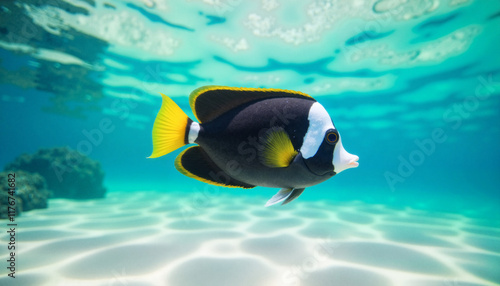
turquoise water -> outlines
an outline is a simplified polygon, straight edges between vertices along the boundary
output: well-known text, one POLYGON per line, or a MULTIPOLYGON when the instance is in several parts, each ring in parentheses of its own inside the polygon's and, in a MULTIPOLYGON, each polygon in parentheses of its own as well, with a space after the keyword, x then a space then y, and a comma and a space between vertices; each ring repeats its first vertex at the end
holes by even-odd
MULTIPOLYGON (((4 166, 23 153, 33 153, 43 147, 69 146, 101 162, 108 191, 134 194, 148 190, 167 193, 179 190, 183 198, 198 194, 215 194, 239 200, 261 200, 262 204, 278 190, 262 188, 247 190, 218 188, 214 191, 202 183, 186 177, 176 171, 173 162, 182 149, 157 159, 146 159, 152 152, 151 131, 154 119, 161 104, 160 92, 172 97, 190 117, 194 118, 188 103, 189 92, 204 85, 278 88, 296 90, 310 94, 326 108, 342 136, 343 144, 347 151, 360 157, 358 168, 348 170, 321 184, 307 189, 297 201, 316 203, 333 201, 349 203, 354 201, 399 210, 411 209, 431 212, 438 211, 474 218, 487 219, 490 227, 498 227, 500 200, 500 59, 498 48, 500 41, 500 2, 492 0, 476 1, 441 0, 403 1, 390 0, 330 1, 228 1, 224 0, 174 1, 89 1, 51 1, 41 5, 39 1, 5 1, 0 4, 0 124, 2 132, 0 165, 4 166), (103 120, 112 122, 112 131, 103 133, 100 125, 103 120), (89 138, 87 132, 100 135, 89 138)), ((500 283, 497 276, 487 281, 500 283)))
MULTIPOLYGON (((112 6, 100 1, 38 6, 26 0, 25 6, 3 3, 2 38, 2 166, 24 152, 32 153, 42 147, 67 146, 80 151, 101 162, 106 173, 106 184, 111 190, 161 189, 166 191, 176 185, 204 188, 202 184, 185 177, 174 171, 173 160, 178 152, 158 159, 146 159, 152 149, 150 133, 153 121, 161 103, 160 92, 169 95, 192 117, 187 98, 193 89, 206 84, 293 89, 310 94, 326 107, 342 136, 346 150, 360 157, 360 167, 345 172, 325 183, 310 189, 302 199, 319 199, 326 197, 384 202, 399 205, 429 205, 457 212, 493 210, 499 206, 499 123, 500 60, 496 45, 500 39, 498 1, 416 1, 412 4, 386 4, 392 1, 365 2, 362 6, 340 1, 303 3, 266 1, 251 4, 242 1, 177 3, 117 2, 112 6), (98 142, 82 143, 89 140, 81 131, 98 129, 102 118, 109 118, 115 128, 98 142), (22 26, 9 22, 17 17, 22 26)), ((270 195, 274 190, 254 189, 270 195)))

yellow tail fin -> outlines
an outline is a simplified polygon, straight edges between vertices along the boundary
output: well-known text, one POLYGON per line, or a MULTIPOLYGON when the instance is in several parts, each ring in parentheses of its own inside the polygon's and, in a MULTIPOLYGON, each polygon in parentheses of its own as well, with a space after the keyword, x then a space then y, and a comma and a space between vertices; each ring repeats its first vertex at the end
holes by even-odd
POLYGON ((152 154, 147 158, 156 158, 167 154, 187 144, 185 141, 186 129, 189 128, 188 124, 190 120, 187 116, 174 101, 162 93, 162 105, 158 113, 154 123, 152 132, 153 148, 152 154))

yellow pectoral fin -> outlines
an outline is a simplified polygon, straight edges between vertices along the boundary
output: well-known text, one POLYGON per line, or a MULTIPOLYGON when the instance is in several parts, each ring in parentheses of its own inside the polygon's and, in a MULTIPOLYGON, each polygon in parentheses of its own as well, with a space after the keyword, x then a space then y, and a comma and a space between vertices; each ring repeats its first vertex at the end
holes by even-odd
POLYGON ((273 128, 268 131, 266 138, 265 136, 263 149, 260 153, 260 160, 262 164, 268 167, 273 168, 279 168, 288 167, 298 153, 294 148, 290 139, 287 133, 281 128, 273 128))

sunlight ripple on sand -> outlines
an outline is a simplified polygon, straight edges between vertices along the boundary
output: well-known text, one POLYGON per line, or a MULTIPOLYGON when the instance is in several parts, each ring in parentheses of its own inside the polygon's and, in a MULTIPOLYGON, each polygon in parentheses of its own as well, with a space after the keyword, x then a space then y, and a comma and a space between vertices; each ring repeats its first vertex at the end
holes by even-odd
MULTIPOLYGON (((80 202, 63 199, 51 199, 49 209, 27 212, 17 218, 19 250, 16 255, 19 261, 15 281, 7 277, 6 268, 0 269, 0 285, 31 285, 84 285, 88 286, 135 285, 194 285, 274 285, 425 286, 457 286, 500 285, 500 276, 496 270, 500 262, 500 238, 497 223, 459 215, 408 209, 403 210, 357 202, 314 201, 300 200, 283 207, 264 208, 266 198, 260 197, 219 193, 201 200, 192 198, 197 194, 150 192, 135 193, 111 192, 105 200, 91 200, 80 202)), ((1 243, 5 244, 8 237, 1 233, 1 243)), ((7 255, 2 251, 0 261, 6 261, 7 255)))

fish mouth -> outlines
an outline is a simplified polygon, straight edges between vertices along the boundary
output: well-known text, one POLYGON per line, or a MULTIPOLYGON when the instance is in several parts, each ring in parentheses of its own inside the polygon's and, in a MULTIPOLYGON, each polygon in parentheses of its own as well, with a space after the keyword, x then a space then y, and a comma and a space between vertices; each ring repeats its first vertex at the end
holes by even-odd
POLYGON ((358 159, 359 161, 359 157, 355 155, 353 155, 353 158, 349 161, 348 166, 348 168, 355 168, 359 166, 358 159))

